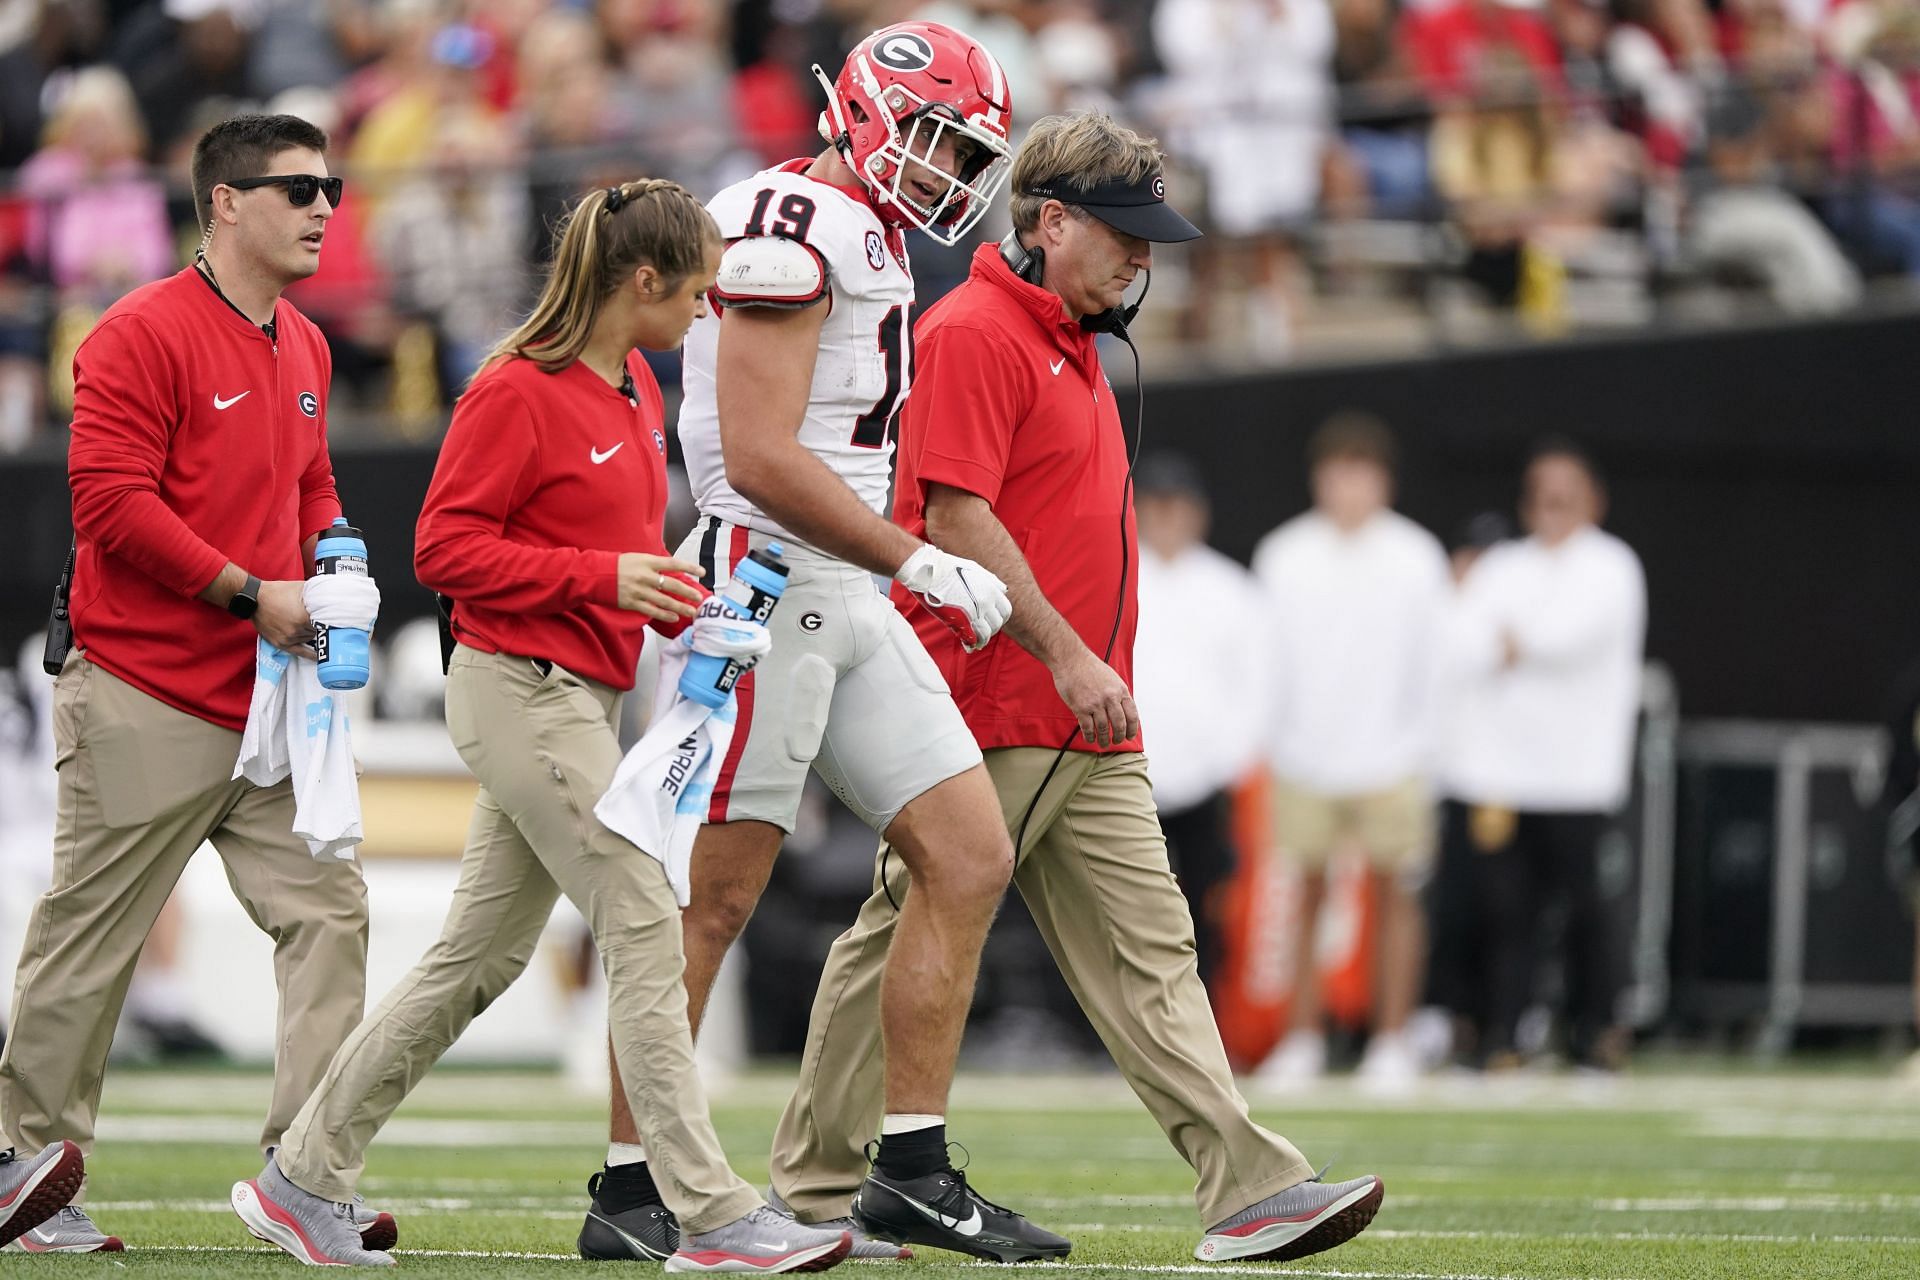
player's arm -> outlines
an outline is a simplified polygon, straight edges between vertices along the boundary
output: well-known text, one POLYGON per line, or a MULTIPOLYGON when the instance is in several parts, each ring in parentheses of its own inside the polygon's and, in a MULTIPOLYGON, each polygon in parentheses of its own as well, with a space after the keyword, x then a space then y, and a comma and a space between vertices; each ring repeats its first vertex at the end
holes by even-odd
POLYGON ((807 544, 873 572, 893 576, 922 543, 869 509, 827 465, 799 442, 828 304, 823 300, 802 307, 728 303, 722 315, 716 363, 717 405, 726 478, 735 490, 807 544))
POLYGON ((1103 746, 1133 738, 1141 731, 1137 709, 1122 677, 1086 645, 1063 616, 1046 599, 1020 549, 983 496, 939 482, 926 485, 925 518, 929 539, 942 549, 978 562, 1005 583, 1014 608, 1004 631, 1049 669, 1061 698, 1078 719, 1083 737, 1103 746))
POLYGON ((728 247, 716 289, 724 305, 716 357, 716 404, 725 473, 732 487, 803 541, 868 571, 888 575, 906 586, 973 651, 985 646, 1005 621, 1010 608, 1002 583, 978 565, 949 555, 872 512, 836 474, 798 440, 810 397, 829 297, 828 264, 811 246, 775 236, 738 240, 728 247))

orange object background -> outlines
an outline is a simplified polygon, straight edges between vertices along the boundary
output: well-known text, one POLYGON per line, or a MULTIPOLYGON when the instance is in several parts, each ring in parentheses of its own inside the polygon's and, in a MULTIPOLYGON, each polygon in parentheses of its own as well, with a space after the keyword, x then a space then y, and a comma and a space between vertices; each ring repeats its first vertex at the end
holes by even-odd
MULTIPOLYGON (((1235 874, 1224 888, 1221 914, 1224 936, 1220 971, 1211 994, 1225 1049, 1236 1071, 1250 1071, 1273 1050, 1286 1031, 1294 989, 1293 940, 1299 925, 1299 876, 1279 858, 1273 844, 1272 787, 1264 772, 1244 781, 1232 790, 1231 833, 1240 856, 1235 874)), ((1322 999, 1329 1023, 1364 1027, 1370 1005, 1373 910, 1363 864, 1343 856, 1331 866, 1315 954, 1322 987, 1322 999)))

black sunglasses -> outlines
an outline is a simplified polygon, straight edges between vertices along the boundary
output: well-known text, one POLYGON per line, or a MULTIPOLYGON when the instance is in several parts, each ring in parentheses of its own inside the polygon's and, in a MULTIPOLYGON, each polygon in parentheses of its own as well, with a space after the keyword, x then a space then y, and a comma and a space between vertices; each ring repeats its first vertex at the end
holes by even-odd
POLYGON ((342 200, 344 179, 337 176, 323 177, 307 174, 265 176, 233 180, 224 184, 236 189, 247 190, 269 185, 285 186, 289 203, 296 207, 306 207, 313 203, 317 194, 324 192, 330 205, 337 208, 342 200))

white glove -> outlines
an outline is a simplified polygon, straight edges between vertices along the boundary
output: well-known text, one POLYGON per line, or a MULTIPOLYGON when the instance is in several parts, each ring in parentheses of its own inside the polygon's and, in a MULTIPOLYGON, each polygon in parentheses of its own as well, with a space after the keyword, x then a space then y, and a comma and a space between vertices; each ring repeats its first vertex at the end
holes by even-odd
POLYGON ((718 597, 710 595, 700 608, 686 634, 693 652, 739 662, 744 670, 749 669, 771 649, 772 640, 765 623, 739 616, 723 606, 718 597))
POLYGON ((907 559, 894 578, 917 596, 926 607, 960 637, 967 651, 977 651, 986 645, 1011 616, 1012 606, 1003 583, 998 577, 974 561, 949 554, 932 545, 924 545, 907 559))

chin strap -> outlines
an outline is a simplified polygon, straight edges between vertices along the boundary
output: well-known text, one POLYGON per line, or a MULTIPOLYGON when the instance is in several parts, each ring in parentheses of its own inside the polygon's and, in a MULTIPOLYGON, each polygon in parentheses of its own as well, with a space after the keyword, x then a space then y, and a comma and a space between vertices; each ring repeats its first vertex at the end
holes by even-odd
POLYGON ((834 86, 819 64, 815 63, 811 68, 812 73, 825 91, 827 106, 821 113, 817 127, 824 140, 831 144, 850 160, 850 128, 842 112, 834 86))

